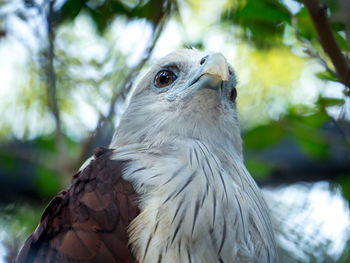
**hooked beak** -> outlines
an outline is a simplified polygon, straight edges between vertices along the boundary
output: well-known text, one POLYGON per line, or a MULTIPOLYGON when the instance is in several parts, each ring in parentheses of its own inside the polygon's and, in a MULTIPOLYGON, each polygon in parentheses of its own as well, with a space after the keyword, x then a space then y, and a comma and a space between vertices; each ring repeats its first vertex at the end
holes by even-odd
POLYGON ((208 56, 196 75, 192 78, 188 86, 188 87, 199 81, 200 81, 201 78, 208 78, 209 82, 213 82, 213 84, 218 82, 220 83, 223 81, 227 81, 229 73, 228 72, 228 66, 224 57, 221 53, 216 53, 208 55, 208 56))
POLYGON ((175 99, 177 95, 189 89, 190 88, 194 91, 205 88, 209 89, 218 90, 218 89, 223 81, 227 81, 229 76, 228 67, 225 57, 220 53, 213 53, 206 57, 204 62, 201 66, 197 72, 184 87, 168 97, 169 101, 175 99))

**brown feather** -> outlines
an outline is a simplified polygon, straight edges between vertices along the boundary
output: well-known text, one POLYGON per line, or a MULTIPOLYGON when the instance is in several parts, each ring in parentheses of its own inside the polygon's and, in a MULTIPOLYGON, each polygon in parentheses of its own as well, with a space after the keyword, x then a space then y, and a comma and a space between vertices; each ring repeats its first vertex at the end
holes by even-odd
POLYGON ((139 213, 137 202, 138 197, 131 183, 122 179, 122 174, 124 163, 116 160, 109 160, 113 150, 99 147, 95 152, 95 159, 85 168, 74 176, 68 191, 63 191, 50 202, 43 214, 38 227, 25 243, 17 259, 17 263, 56 262, 78 262, 131 263, 136 262, 128 246, 128 239, 127 228, 129 224, 139 213))

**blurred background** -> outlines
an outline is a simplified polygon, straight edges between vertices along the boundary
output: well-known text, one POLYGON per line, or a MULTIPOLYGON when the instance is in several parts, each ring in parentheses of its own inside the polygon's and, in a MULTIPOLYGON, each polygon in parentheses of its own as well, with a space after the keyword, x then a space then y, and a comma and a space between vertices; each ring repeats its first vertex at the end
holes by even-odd
POLYGON ((36 226, 43 210, 53 196, 68 185, 73 175, 96 146, 108 146, 114 130, 127 103, 129 93, 133 85, 153 61, 178 48, 190 47, 222 52, 235 69, 238 77, 238 105, 245 151, 245 161, 248 169, 263 190, 272 214, 281 262, 350 262, 350 72, 349 52, 350 40, 350 0, 317 1, 277 0, 48 0, 0 0, 0 246, 0 263, 13 262, 18 249, 36 226), (319 32, 315 30, 314 22, 319 25, 319 32))

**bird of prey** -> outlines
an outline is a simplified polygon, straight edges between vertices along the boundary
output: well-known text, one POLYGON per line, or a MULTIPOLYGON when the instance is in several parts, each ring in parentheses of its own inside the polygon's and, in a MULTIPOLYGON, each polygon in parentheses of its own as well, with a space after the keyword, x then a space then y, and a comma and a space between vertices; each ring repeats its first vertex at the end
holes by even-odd
POLYGON ((233 70, 221 53, 204 52, 193 49, 185 49, 174 52, 159 60, 148 72, 138 84, 108 148, 98 148, 93 157, 88 160, 74 177, 71 186, 54 198, 43 213, 39 226, 27 240, 18 257, 18 262, 103 262, 176 263, 254 262, 265 263, 278 262, 271 222, 267 206, 259 189, 244 165, 242 151, 242 144, 236 109, 236 78, 233 70))

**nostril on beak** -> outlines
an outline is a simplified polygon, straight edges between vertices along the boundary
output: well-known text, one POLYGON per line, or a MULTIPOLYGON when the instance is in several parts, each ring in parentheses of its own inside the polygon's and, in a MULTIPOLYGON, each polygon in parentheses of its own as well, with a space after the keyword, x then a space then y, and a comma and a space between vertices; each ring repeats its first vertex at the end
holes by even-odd
POLYGON ((204 63, 200 68, 200 75, 208 74, 216 77, 224 81, 227 81, 229 75, 228 70, 229 70, 225 57, 220 53, 213 53, 203 58, 202 58, 201 62, 204 61, 203 63, 204 63))

